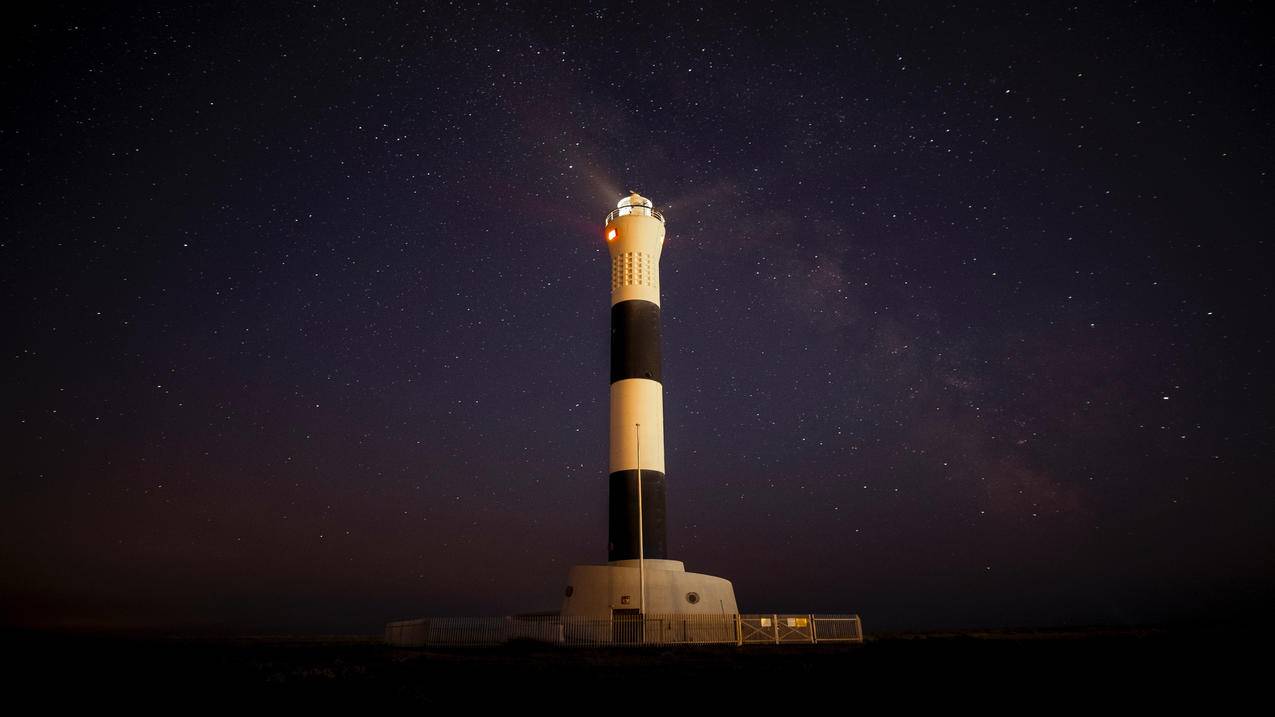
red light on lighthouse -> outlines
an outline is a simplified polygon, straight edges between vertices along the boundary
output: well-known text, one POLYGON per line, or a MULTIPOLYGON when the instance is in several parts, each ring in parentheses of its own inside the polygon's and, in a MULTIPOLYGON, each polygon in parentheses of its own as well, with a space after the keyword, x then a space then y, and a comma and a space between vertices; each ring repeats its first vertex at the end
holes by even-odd
POLYGON ((612 241, 616 238, 617 234, 617 230, 613 228, 608 231, 606 237, 608 242, 612 241))

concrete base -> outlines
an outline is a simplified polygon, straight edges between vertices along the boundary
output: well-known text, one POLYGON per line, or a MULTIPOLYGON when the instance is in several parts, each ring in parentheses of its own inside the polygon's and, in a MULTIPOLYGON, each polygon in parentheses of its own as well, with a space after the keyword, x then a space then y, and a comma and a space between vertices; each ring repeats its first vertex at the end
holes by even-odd
MULTIPOLYGON (((645 560, 645 614, 652 615, 730 615, 739 613, 731 582, 722 578, 703 574, 685 572, 684 563, 674 560, 645 560)), ((561 611, 563 617, 611 618, 614 611, 641 609, 641 598, 638 560, 620 560, 604 565, 577 565, 568 572, 566 595, 561 611)))

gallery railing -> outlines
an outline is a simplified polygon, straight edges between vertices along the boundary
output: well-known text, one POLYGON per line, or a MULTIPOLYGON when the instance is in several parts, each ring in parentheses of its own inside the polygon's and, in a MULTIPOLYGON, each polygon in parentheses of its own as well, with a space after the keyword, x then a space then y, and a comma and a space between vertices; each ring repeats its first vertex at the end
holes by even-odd
POLYGON ((724 615, 649 615, 643 616, 616 616, 612 618, 588 618, 551 616, 532 616, 428 618, 392 622, 386 625, 385 640, 390 645, 408 647, 477 647, 529 642, 561 646, 654 646, 665 645, 854 643, 864 641, 859 615, 771 614, 724 615))
POLYGON ((604 225, 609 223, 620 216, 637 215, 651 216, 663 223, 665 222, 662 212, 646 205, 628 205, 612 210, 607 216, 604 225))

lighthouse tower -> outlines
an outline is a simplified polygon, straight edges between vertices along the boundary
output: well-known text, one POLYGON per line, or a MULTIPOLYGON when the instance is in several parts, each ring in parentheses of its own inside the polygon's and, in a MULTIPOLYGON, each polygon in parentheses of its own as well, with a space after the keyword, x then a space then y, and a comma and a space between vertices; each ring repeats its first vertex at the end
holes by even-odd
POLYGON ((665 236, 665 220, 649 199, 634 193, 622 199, 605 220, 604 233, 610 257, 611 278, 610 305, 610 436, 607 565, 578 565, 570 570, 561 613, 565 616, 594 617, 643 614, 673 615, 678 614, 730 615, 738 612, 731 582, 718 577, 686 572, 682 561, 667 559, 666 472, 664 449, 663 395, 661 367, 661 317, 659 267, 665 236))
POLYGON ((664 220, 648 200, 635 193, 619 201, 619 205, 608 217, 604 228, 611 260, 609 527, 608 561, 667 558, 665 512, 666 497, 663 416, 663 389, 661 381, 659 262, 665 235, 664 220))

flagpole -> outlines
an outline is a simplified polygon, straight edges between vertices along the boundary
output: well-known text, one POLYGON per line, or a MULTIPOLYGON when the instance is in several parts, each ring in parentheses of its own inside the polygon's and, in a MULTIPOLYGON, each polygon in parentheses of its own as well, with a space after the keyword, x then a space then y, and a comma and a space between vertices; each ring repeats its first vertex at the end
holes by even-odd
POLYGON ((640 423, 635 423, 637 478, 637 490, 639 561, 640 598, 640 613, 644 622, 645 620, 646 597, 645 584, 643 512, 642 503, 642 473, 640 459, 640 423))

